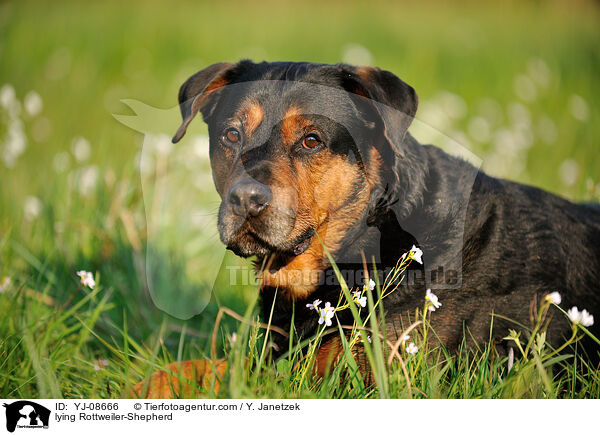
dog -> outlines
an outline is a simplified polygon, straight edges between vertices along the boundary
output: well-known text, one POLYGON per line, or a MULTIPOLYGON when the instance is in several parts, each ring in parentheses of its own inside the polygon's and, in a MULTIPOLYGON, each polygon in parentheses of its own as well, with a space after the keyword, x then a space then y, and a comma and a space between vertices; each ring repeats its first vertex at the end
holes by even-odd
MULTIPOLYGON (((349 286, 363 285, 365 264, 375 263, 379 271, 390 270, 412 246, 423 251, 422 263, 412 261, 407 280, 385 302, 387 336, 397 339, 417 307, 422 307, 426 290, 433 286, 444 306, 431 316, 431 324, 443 346, 456 353, 464 339, 477 345, 493 340, 500 352, 507 352, 507 329, 529 324, 533 300, 539 304, 549 292, 559 291, 565 308, 576 305, 596 314, 600 312, 600 207, 574 203, 540 189, 492 177, 462 159, 449 155, 432 145, 420 145, 407 131, 417 111, 418 99, 415 90, 392 73, 378 68, 291 62, 255 63, 246 60, 236 63, 216 63, 191 76, 180 88, 179 102, 183 120, 172 141, 181 141, 189 124, 200 112, 209 128, 211 165, 215 187, 222 200, 218 216, 218 228, 222 243, 240 257, 253 257, 260 280, 263 315, 282 330, 290 331, 292 317, 298 337, 309 337, 317 331, 319 320, 310 304, 315 300, 337 302, 341 289, 328 258, 328 253, 350 279, 349 286)), ((315 361, 321 376, 340 351, 340 338, 325 339, 315 361)), ((184 361, 184 375, 200 377, 216 369, 221 375, 227 369, 222 361, 184 361)), ((554 344, 571 331, 568 321, 553 308, 548 335, 554 344)), ((173 391, 167 385, 174 381, 163 371, 151 377, 148 397, 164 397, 173 391)), ((275 357, 287 348, 288 338, 273 333, 275 357)), ((353 324, 350 311, 336 313, 341 324, 353 324)), ((598 324, 589 329, 598 336, 598 324)), ((171 371, 182 370, 177 363, 171 371)))

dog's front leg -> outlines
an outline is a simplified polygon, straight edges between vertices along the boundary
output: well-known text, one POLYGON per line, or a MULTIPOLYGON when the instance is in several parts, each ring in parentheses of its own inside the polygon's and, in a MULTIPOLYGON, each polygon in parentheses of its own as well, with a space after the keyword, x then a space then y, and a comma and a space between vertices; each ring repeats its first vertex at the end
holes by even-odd
POLYGON ((214 361, 208 360, 190 360, 171 363, 162 370, 155 372, 148 378, 136 385, 133 390, 133 397, 138 398, 157 398, 168 399, 180 397, 192 397, 201 389, 208 390, 213 389, 214 393, 218 393, 220 385, 227 368, 227 363, 225 359, 218 359, 214 361))

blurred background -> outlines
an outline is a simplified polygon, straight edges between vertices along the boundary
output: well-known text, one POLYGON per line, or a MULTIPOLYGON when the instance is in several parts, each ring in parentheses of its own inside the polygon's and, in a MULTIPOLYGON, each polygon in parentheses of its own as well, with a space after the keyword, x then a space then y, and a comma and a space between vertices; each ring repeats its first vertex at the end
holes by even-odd
MULTIPOLYGON (((61 1, 35 2, 19 0, 0 3, 0 312, 12 313, 0 321, 1 336, 0 343, 0 359, 7 354, 8 343, 21 343, 20 327, 42 323, 59 307, 85 297, 74 272, 81 269, 92 271, 108 296, 91 329, 109 342, 125 328, 135 339, 146 343, 161 327, 166 349, 176 350, 182 326, 198 338, 197 349, 205 348, 218 306, 226 305, 242 313, 257 294, 253 285, 232 289, 221 275, 205 311, 185 322, 166 315, 153 304, 143 277, 147 227, 142 189, 146 165, 141 151, 143 142, 154 152, 154 164, 167 156, 182 160, 196 173, 193 184, 199 201, 199 227, 210 225, 218 204, 207 162, 206 129, 202 122, 194 122, 186 138, 174 148, 168 140, 179 124, 179 114, 170 109, 153 127, 150 138, 114 119, 113 114, 135 114, 121 99, 136 100, 160 110, 175 107, 178 88, 188 76, 214 62, 243 59, 304 61, 374 65, 391 71, 416 88, 421 103, 416 118, 441 133, 416 127, 411 131, 418 140, 443 146, 450 137, 482 159, 482 168, 493 175, 532 184, 578 201, 600 200, 600 106, 600 10, 598 2, 575 1, 453 2, 264 1, 258 2, 61 1)), ((82 362, 106 353, 107 347, 88 337, 89 346, 77 348, 82 362)), ((204 249, 223 250, 217 239, 205 240, 204 249)), ((0 383, 17 388, 20 378, 0 377, 0 383)), ((33 335, 29 350, 39 347, 33 335)), ((231 264, 243 264, 233 257, 226 257, 231 264)), ((183 275, 199 274, 184 268, 183 275)), ((44 352, 60 352, 51 346, 44 352)))

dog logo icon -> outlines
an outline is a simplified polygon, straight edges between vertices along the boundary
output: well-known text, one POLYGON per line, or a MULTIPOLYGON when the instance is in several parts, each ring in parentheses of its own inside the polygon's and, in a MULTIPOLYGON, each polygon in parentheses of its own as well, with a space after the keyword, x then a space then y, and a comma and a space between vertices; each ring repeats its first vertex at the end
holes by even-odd
POLYGON ((6 409, 6 427, 9 432, 14 432, 16 428, 48 428, 50 415, 51 411, 43 406, 31 401, 22 400, 7 404, 2 404, 6 409))

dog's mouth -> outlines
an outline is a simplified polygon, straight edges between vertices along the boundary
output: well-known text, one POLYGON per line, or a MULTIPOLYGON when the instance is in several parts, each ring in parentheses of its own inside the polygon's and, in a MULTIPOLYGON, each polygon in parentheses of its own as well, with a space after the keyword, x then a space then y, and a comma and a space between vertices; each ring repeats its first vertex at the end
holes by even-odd
POLYGON ((227 248, 239 256, 244 257, 256 256, 261 257, 266 257, 274 254, 278 256, 290 258, 300 255, 307 250, 315 234, 314 228, 310 227, 301 232, 299 236, 290 241, 278 246, 273 244, 266 240, 250 228, 240 232, 227 244, 227 248))
POLYGON ((314 235, 314 231, 311 227, 309 230, 304 232, 303 234, 294 246, 292 252, 295 257, 301 254, 306 251, 310 244, 314 235))

